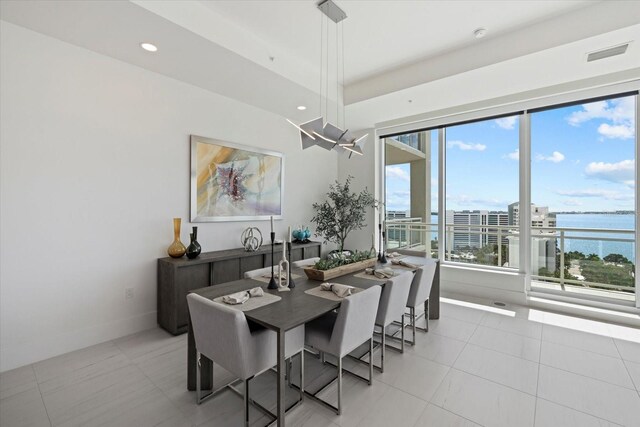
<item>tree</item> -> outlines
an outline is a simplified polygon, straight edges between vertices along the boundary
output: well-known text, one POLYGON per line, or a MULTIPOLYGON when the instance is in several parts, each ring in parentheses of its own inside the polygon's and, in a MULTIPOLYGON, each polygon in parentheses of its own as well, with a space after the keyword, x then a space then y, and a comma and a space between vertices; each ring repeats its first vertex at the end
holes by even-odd
POLYGON ((589 261, 601 261, 600 257, 596 254, 592 254, 594 253, 587 255, 586 260, 589 261))
POLYGON ((624 256, 620 254, 613 253, 608 255, 603 258, 604 261, 617 264, 630 264, 631 262, 629 259, 624 256))
POLYGON ((352 193, 350 187, 353 177, 349 175, 343 185, 337 180, 334 185, 330 185, 327 195, 328 200, 321 203, 313 203, 315 214, 311 221, 317 224, 315 236, 323 236, 326 241, 338 244, 340 253, 344 250, 344 243, 349 233, 354 230, 360 229, 366 226, 365 221, 366 208, 375 206, 375 200, 371 193, 366 189, 362 190, 359 194, 352 193))

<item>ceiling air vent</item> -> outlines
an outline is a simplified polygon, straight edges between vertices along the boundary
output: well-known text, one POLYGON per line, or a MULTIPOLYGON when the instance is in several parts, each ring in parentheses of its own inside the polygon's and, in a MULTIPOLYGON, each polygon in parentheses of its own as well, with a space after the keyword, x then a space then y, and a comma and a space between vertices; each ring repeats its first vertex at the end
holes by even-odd
POLYGON ((587 62, 590 62, 618 55, 625 53, 630 43, 626 43, 624 44, 592 52, 587 54, 587 62))

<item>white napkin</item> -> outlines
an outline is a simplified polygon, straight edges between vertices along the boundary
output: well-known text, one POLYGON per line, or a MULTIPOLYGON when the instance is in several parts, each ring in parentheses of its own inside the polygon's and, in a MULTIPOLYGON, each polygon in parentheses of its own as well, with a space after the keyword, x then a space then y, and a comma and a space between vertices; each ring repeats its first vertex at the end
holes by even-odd
POLYGON ((321 285, 322 290, 327 291, 331 291, 339 297, 343 298, 351 295, 354 287, 350 286, 341 284, 324 282, 321 285))
POLYGON ((238 292, 228 295, 222 297, 222 300, 224 303, 233 305, 242 304, 248 300, 252 297, 261 297, 265 294, 261 287, 256 287, 246 291, 238 292))
POLYGON ((387 279, 395 276, 395 274, 394 270, 388 267, 387 267, 379 269, 369 268, 365 268, 365 273, 367 274, 376 275, 374 276, 380 279, 387 279))
POLYGON ((395 265, 399 265, 410 268, 415 269, 419 268, 421 266, 402 260, 392 259, 391 262, 395 265))

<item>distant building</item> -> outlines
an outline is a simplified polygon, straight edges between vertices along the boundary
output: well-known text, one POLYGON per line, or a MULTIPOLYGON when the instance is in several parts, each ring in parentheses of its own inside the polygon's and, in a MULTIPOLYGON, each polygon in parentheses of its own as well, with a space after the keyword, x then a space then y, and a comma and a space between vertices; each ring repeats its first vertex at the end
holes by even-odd
MULTIPOLYGON (((448 249, 456 250, 467 247, 480 249, 488 244, 496 244, 498 229, 489 227, 480 227, 483 226, 508 226, 508 213, 503 211, 472 210, 474 211, 465 210, 461 211, 446 210, 446 225, 454 224, 453 236, 448 236, 447 242, 448 249), (463 227, 464 226, 476 226, 474 227, 463 227), (461 227, 454 227, 459 224, 461 227)), ((508 244, 506 237, 507 233, 505 230, 505 236, 502 240, 503 244, 508 244)))
MULTIPOLYGON (((555 228, 557 224, 556 215, 549 212, 549 208, 537 206, 531 203, 531 224, 532 228, 531 233, 532 237, 531 248, 531 254, 532 270, 536 275, 540 268, 545 268, 552 272, 556 270, 556 243, 555 232, 552 230, 536 230, 536 228, 555 228)), ((509 236, 509 266, 515 266, 519 265, 519 238, 516 236, 509 236)), ((519 203, 515 202, 508 206, 508 216, 510 225, 519 226, 520 209, 519 211, 519 203)))
POLYGON ((409 217, 408 211, 402 211, 388 210, 390 211, 386 211, 386 218, 389 220, 397 219, 401 219, 409 217))
MULTIPOLYGON (((543 227, 547 228, 556 227, 556 213, 550 213, 548 207, 541 207, 531 203, 531 217, 532 227, 543 227)), ((519 201, 508 205, 508 219, 509 225, 519 226, 519 216, 520 218, 519 201)))

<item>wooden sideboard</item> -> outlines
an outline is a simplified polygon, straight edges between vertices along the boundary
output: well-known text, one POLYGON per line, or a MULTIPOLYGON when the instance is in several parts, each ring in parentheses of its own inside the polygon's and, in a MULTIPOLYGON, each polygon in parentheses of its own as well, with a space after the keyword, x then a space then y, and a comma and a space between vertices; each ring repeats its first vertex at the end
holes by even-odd
MULTIPOLYGON (((186 296, 192 290, 241 279, 247 271, 272 266, 271 249, 270 245, 266 245, 254 252, 247 252, 242 248, 202 253, 198 258, 191 260, 185 257, 177 259, 168 257, 158 259, 157 296, 157 321, 162 328, 175 335, 187 332, 188 328, 188 314, 186 296)), ((290 262, 320 256, 321 250, 321 242, 311 242, 292 245, 291 257, 290 262)), ((275 265, 281 259, 282 245, 276 245, 274 250, 275 265)))

